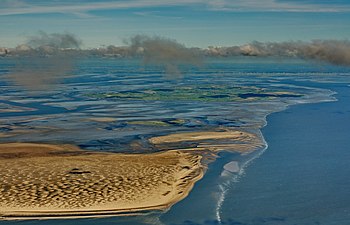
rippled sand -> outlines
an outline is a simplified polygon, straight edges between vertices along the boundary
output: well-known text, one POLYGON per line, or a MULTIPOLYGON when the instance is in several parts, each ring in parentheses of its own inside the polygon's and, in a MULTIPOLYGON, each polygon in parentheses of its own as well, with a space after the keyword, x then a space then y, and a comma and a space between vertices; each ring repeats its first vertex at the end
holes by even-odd
POLYGON ((201 162, 204 152, 213 152, 225 150, 246 153, 254 150, 263 144, 257 134, 236 130, 222 130, 218 131, 188 132, 172 134, 150 138, 149 142, 157 149, 164 152, 149 154, 126 154, 85 151, 75 146, 67 145, 34 144, 28 143, 14 143, 0 144, 0 207, 0 218, 5 219, 58 218, 67 217, 105 216, 120 215, 151 210, 164 210, 187 196, 196 181, 203 177, 204 167, 201 162))
POLYGON ((169 151, 161 153, 147 154, 121 154, 90 152, 84 151, 74 146, 18 143, 0 144, 0 215, 5 219, 47 218, 115 215, 131 212, 159 209, 165 209, 187 196, 194 183, 203 176, 203 167, 200 162, 201 156, 195 154, 177 151, 169 151))

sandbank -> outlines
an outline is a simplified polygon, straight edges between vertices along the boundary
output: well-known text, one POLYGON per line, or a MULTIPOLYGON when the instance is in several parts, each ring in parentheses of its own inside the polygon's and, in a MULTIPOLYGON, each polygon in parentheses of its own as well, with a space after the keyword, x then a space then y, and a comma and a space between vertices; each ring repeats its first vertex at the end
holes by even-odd
POLYGON ((221 131, 213 131, 191 132, 187 132, 172 134, 150 138, 149 142, 158 148, 165 150, 170 150, 174 149, 183 151, 186 150, 192 151, 195 150, 222 151, 227 151, 243 153, 248 153, 262 147, 264 144, 261 140, 261 138, 256 134, 238 130, 223 130, 221 131), (187 141, 188 145, 185 145, 187 141), (180 142, 182 147, 177 147, 181 145, 180 142))
POLYGON ((0 144, 0 204, 0 219, 14 219, 55 218, 113 216, 131 213, 144 212, 150 210, 164 210, 187 196, 196 181, 203 177, 203 167, 200 163, 202 156, 189 152, 171 151, 149 154, 125 154, 84 151, 75 146, 69 145, 61 145, 22 143, 0 144))
POLYGON ((196 182, 203 177, 205 167, 201 162, 205 151, 214 152, 226 150, 244 153, 248 153, 264 145, 257 134, 236 130, 215 130, 217 131, 185 132, 149 138, 149 143, 161 152, 149 154, 127 154, 86 151, 72 145, 62 145, 27 143, 10 143, 0 144, 0 207, 0 219, 38 219, 94 217, 125 215, 148 212, 150 210, 164 210, 186 197, 196 182))

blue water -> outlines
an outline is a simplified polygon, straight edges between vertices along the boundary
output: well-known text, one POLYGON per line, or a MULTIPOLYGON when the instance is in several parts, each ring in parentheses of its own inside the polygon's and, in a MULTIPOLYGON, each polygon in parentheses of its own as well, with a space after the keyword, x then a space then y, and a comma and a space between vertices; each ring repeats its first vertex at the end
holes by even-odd
POLYGON ((266 152, 250 166, 246 170, 246 175, 239 180, 234 186, 227 196, 222 208, 222 219, 231 222, 227 224, 250 224, 254 225, 267 224, 305 224, 343 225, 350 224, 350 150, 350 136, 349 132, 350 122, 350 87, 342 85, 323 85, 337 92, 337 102, 301 105, 294 106, 285 111, 268 116, 268 124, 262 131, 269 146, 266 152))

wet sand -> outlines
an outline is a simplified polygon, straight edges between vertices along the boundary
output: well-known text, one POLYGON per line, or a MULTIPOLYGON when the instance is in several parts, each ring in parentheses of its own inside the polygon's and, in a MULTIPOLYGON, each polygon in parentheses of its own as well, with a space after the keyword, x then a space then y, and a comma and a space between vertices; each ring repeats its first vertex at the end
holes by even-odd
POLYGON ((149 210, 164 210, 187 196, 196 181, 203 177, 203 167, 200 163, 202 156, 193 153, 176 151, 148 154, 126 154, 91 152, 85 151, 70 145, 60 145, 17 143, 0 144, 0 204, 0 218, 7 219, 58 218, 93 216, 105 216, 118 215, 133 212, 143 212, 149 210))
POLYGON ((117 119, 112 117, 93 117, 86 120, 96 122, 108 123, 117 121, 117 119))
POLYGON ((243 131, 237 130, 223 130, 221 131, 212 131, 192 132, 188 132, 165 135, 165 136, 154 137, 149 139, 150 143, 151 143, 158 148, 165 150, 170 147, 175 147, 169 149, 184 150, 203 150, 215 152, 220 151, 226 151, 237 152, 245 154, 255 150, 264 146, 264 144, 259 136, 255 134, 243 131))

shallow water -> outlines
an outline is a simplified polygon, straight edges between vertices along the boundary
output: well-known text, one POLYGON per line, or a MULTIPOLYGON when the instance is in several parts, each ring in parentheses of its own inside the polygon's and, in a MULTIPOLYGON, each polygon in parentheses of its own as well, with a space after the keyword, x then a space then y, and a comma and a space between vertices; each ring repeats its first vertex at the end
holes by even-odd
POLYGON ((60 87, 64 92, 53 90, 35 95, 31 95, 8 82, 1 81, 2 98, 0 103, 37 109, 37 111, 7 113, 0 113, 4 133, 13 127, 32 131, 4 139, 0 141, 39 141, 59 143, 66 141, 87 149, 109 151, 130 152, 129 143, 136 140, 146 149, 150 147, 144 140, 152 136, 175 132, 208 130, 220 128, 242 129, 258 133, 265 124, 265 115, 283 110, 289 105, 295 105, 284 111, 268 116, 268 125, 262 131, 269 146, 267 150, 261 149, 247 155, 240 155, 236 153, 221 153, 216 161, 210 164, 205 177, 197 183, 188 197, 175 205, 166 213, 154 213, 137 217, 69 220, 2 222, 0 224, 166 224, 176 225, 185 224, 342 224, 349 220, 349 196, 350 185, 346 177, 349 173, 349 154, 347 150, 350 140, 347 132, 350 124, 349 88, 343 84, 349 81, 349 68, 321 66, 303 62, 245 61, 234 62, 228 61, 211 61, 207 67, 194 71, 190 68, 181 80, 170 80, 162 76, 162 71, 153 68, 143 71, 133 62, 116 63, 111 60, 90 60, 82 62, 76 76, 67 78, 60 87), (276 91, 291 91, 303 94, 301 98, 267 98, 241 102, 199 101, 154 101, 110 99, 90 99, 87 94, 121 90, 130 93, 144 89, 174 88, 185 85, 196 88, 203 88, 213 84, 234 88, 238 86, 260 88, 276 91), (183 124, 169 124, 169 126, 152 126, 132 125, 129 121, 159 121, 166 123, 174 119, 185 119, 183 124), (91 117, 116 117, 118 122, 100 123, 85 120, 91 117), (331 96, 333 90, 339 92, 337 102, 297 105, 293 104, 318 102, 334 100, 331 96), (225 165, 233 165, 231 173, 224 170, 225 165))
POLYGON ((350 87, 335 84, 326 86, 337 92, 337 102, 294 106, 285 111, 274 114, 268 117, 268 124, 263 130, 264 136, 269 145, 267 151, 246 170, 246 175, 240 179, 240 182, 236 183, 226 198, 222 208, 222 218, 235 221, 233 224, 339 224, 350 224, 350 182, 348 178, 350 173, 350 154, 349 150, 350 142, 349 130, 350 124, 350 87))

